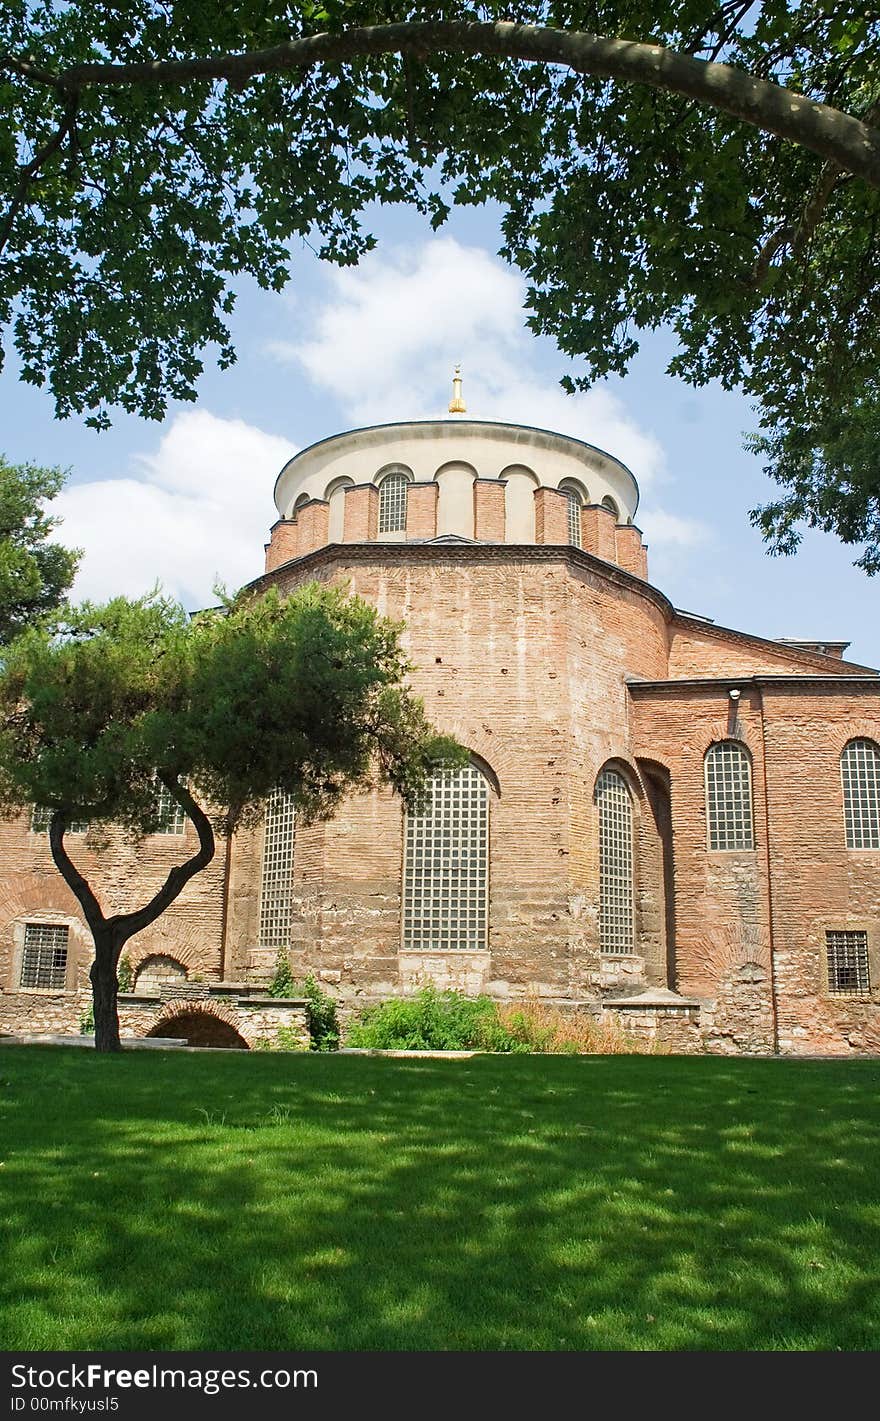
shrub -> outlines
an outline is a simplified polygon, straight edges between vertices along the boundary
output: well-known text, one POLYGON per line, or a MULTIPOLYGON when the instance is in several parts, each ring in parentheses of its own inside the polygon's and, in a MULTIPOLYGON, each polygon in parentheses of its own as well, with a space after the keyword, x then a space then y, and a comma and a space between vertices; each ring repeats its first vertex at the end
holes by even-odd
POLYGON ((335 1000, 320 988, 314 976, 310 973, 305 977, 302 989, 307 1001, 306 1014, 311 1043, 311 1050, 325 1052, 338 1050, 340 1031, 335 1000))
POLYGON ((79 1023, 79 1031, 80 1035, 93 1035, 95 1030, 94 1011, 93 1003, 90 1003, 87 1009, 82 1013, 79 1023))
POLYGON ((469 998, 453 991, 441 992, 429 985, 412 998, 389 1000, 366 1009, 347 1033, 346 1044, 352 1047, 405 1050, 469 1050, 514 1053, 618 1054, 659 1050, 627 1035, 618 1025, 603 1023, 584 1013, 571 1013, 530 998, 516 1004, 499 1004, 487 997, 469 998))
POLYGON ((366 1009, 359 1020, 348 1029, 347 1042, 349 1046, 374 1049, 492 1050, 501 1051, 529 1049, 513 1039, 499 1021, 496 1005, 487 997, 469 998, 452 991, 440 992, 430 984, 412 998, 389 1000, 366 1009))
POLYGON ((279 949, 273 975, 267 987, 267 994, 274 998, 288 998, 296 995, 296 984, 292 974, 287 954, 284 949, 279 949))
POLYGON ((131 992, 133 987, 133 971, 131 961, 127 954, 123 954, 118 962, 117 973, 118 991, 126 993, 131 992))

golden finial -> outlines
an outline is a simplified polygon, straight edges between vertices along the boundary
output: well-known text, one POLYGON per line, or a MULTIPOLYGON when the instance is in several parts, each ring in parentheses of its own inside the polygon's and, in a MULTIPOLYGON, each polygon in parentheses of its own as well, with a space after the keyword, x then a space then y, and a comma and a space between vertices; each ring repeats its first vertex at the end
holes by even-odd
POLYGON ((449 414, 466 413, 466 406, 462 394, 462 389, 461 368, 459 363, 454 367, 453 388, 453 395, 448 407, 449 414))

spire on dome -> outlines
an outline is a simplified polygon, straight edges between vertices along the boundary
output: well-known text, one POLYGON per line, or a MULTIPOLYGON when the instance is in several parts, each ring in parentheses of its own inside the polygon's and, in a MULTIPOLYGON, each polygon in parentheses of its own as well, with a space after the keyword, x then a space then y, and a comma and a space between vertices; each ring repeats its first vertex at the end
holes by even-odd
POLYGON ((466 406, 462 394, 461 365, 457 364, 454 369, 453 384, 453 395, 448 407, 449 414, 466 413, 466 406))

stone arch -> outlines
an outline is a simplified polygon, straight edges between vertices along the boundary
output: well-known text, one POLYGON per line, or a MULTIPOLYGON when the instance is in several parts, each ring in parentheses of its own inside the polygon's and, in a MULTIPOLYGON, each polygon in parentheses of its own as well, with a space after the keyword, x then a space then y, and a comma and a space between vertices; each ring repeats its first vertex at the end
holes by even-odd
POLYGON ((188 1032, 202 1036, 203 1040, 192 1040, 194 1045, 223 1045, 236 1049, 250 1049, 250 1044, 243 1032, 241 1023, 234 1012, 211 1001, 181 1001, 163 1006, 152 1026, 141 1034, 147 1037, 186 1037, 188 1032))
POLYGON ((651 894, 656 896, 659 936, 656 966, 663 969, 663 985, 675 990, 677 981, 674 837, 672 827, 672 782, 669 767, 659 761, 638 757, 636 763, 646 791, 645 825, 650 824, 651 834, 639 831, 640 897, 643 903, 651 894))
POLYGON ((620 509, 616 500, 608 494, 601 499, 601 507, 611 512, 615 518, 615 522, 620 523, 620 509))
POLYGON ((307 493, 301 493, 294 502, 291 513, 291 517, 295 520, 299 512, 305 506, 312 501, 311 496, 307 493))

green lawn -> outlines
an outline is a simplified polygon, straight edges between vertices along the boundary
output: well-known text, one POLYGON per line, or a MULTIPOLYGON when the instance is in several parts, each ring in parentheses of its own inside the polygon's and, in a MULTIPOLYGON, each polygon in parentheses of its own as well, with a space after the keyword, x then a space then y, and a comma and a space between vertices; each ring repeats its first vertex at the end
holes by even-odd
POLYGON ((85 1050, 30 1047, 0 1050, 0 1347, 8 1349, 321 1349, 876 1348, 880 1342, 880 1063, 649 1057, 480 1057, 457 1061, 257 1054, 130 1053, 103 1059, 85 1050))

